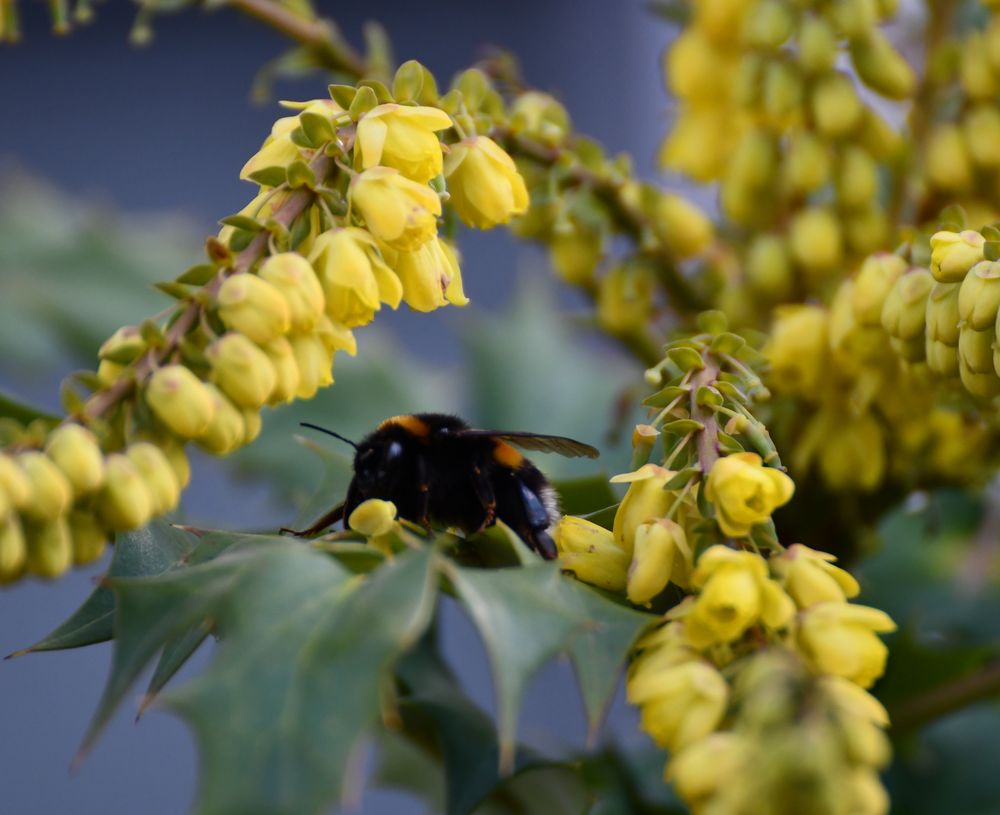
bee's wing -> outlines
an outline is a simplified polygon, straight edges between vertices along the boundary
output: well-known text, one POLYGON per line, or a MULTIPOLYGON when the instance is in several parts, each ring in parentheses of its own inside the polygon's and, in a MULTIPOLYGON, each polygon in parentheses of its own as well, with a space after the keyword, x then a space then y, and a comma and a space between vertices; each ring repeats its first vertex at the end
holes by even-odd
POLYGON ((515 431, 503 431, 472 429, 457 430, 453 435, 459 437, 489 437, 504 441, 523 449, 542 452, 555 453, 568 457, 581 457, 596 458, 600 456, 599 452, 595 447, 567 437, 515 431))

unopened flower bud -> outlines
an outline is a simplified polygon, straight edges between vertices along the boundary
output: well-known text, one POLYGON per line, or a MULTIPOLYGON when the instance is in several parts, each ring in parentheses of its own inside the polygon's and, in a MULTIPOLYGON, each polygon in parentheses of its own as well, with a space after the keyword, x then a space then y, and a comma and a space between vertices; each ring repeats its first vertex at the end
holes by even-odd
POLYGON ((149 442, 137 442, 128 447, 126 455, 139 471, 143 478, 151 499, 153 515, 159 515, 174 509, 179 502, 180 488, 176 475, 167 457, 159 447, 149 442))
POLYGON ((851 52, 853 63, 862 81, 877 92, 892 99, 903 99, 913 94, 917 79, 912 69, 881 31, 873 27, 862 36, 851 42, 851 52))
POLYGON ((629 487, 616 513, 613 526, 614 542, 631 557, 633 550, 636 531, 640 525, 665 516, 675 500, 675 495, 664 488, 676 473, 654 464, 646 464, 633 472, 617 475, 610 479, 612 483, 628 483, 629 487))
POLYGON ((798 130, 789 134, 786 154, 781 165, 782 180, 789 192, 803 195, 812 192, 825 184, 830 177, 830 147, 809 130, 798 130))
POLYGON ((268 400, 268 405, 275 405, 292 401, 296 395, 300 380, 300 373, 290 341, 287 337, 281 337, 261 347, 273 366, 275 372, 276 384, 268 400))
POLYGON ((745 273, 749 284, 755 292, 772 302, 778 302, 788 297, 791 293, 794 282, 791 260, 788 247, 783 238, 777 235, 762 234, 755 237, 750 245, 745 264, 745 273))
POLYGON ((76 495, 83 495, 93 492, 101 486, 104 476, 104 465, 103 456, 96 437, 91 431, 77 424, 68 423, 60 426, 52 433, 46 445, 45 452, 62 471, 71 484, 76 495))
POLYGON ((886 442, 884 433, 878 421, 869 412, 856 417, 840 417, 830 425, 836 428, 835 434, 822 444, 818 455, 820 472, 825 483, 833 489, 838 491, 855 490, 869 492, 877 488, 882 482, 886 466, 886 442))
POLYGON ((618 265, 600 280, 598 294, 597 319, 602 328, 614 334, 627 334, 641 328, 645 323, 651 310, 655 283, 651 270, 643 264, 618 265))
POLYGON ((938 189, 952 191, 961 191, 970 187, 974 177, 970 154, 966 146, 961 129, 956 124, 938 124, 930 133, 925 156, 925 168, 929 182, 938 189))
POLYGON ((560 278, 570 284, 579 285, 589 284, 593 280, 595 271, 603 253, 603 238, 600 232, 582 229, 574 229, 566 232, 557 232, 549 243, 550 257, 553 267, 560 278))
POLYGON ((220 389, 208 384, 209 391, 215 407, 213 419, 204 433, 195 442, 207 451, 216 455, 225 455, 241 446, 246 435, 246 427, 242 412, 220 389))
POLYGON ((996 333, 993 325, 983 330, 977 330, 968 324, 962 324, 960 330, 958 347, 960 360, 974 373, 993 373, 993 347, 996 342, 996 333))
POLYGON ((994 370, 987 372, 981 372, 973 370, 959 351, 959 376, 963 386, 970 394, 983 399, 991 399, 1000 394, 1000 380, 994 370))
POLYGON ((982 32, 973 30, 963 41, 960 53, 960 80, 965 94, 975 100, 993 100, 1000 91, 1000 78, 990 62, 986 41, 982 32))
POLYGON ((960 283, 972 267, 983 259, 983 248, 986 240, 978 231, 966 230, 959 233, 948 231, 939 231, 930 238, 931 252, 931 274, 941 283, 960 283))
POLYGON ((80 566, 93 562, 99 559, 105 550, 109 542, 109 533, 90 512, 72 511, 68 518, 69 529, 72 543, 73 561, 75 565, 80 566))
POLYGON ((140 329, 134 326, 124 326, 115 331, 116 332, 99 347, 98 355, 101 360, 124 365, 128 364, 136 360, 146 350, 146 343, 141 334, 140 329))
POLYGON ((183 445, 171 439, 162 439, 157 441, 157 445, 164 453, 173 470, 180 489, 185 489, 190 482, 190 465, 183 445))
POLYGON ((769 341, 764 350, 771 367, 771 380, 779 392, 804 395, 814 393, 829 367, 827 360, 829 355, 828 331, 829 317, 827 310, 821 306, 797 304, 777 307, 769 341))
POLYGON ((711 733, 678 753, 668 765, 667 777, 684 800, 692 803, 711 798, 719 790, 727 787, 740 770, 753 756, 753 747, 744 737, 729 731, 711 733))
POLYGON ((833 0, 828 9, 828 16, 838 32, 844 37, 851 40, 866 36, 876 24, 878 20, 876 6, 873 0, 833 0))
POLYGON ((270 256, 260 267, 259 278, 273 286, 283 297, 288 307, 291 329, 298 331, 307 331, 312 329, 325 309, 325 299, 323 289, 310 263, 300 254, 293 252, 286 252, 270 256))
POLYGON ((881 324, 883 305, 890 291, 896 282, 906 270, 907 264, 900 256, 881 251, 866 258, 857 274, 852 292, 852 304, 855 318, 860 325, 876 326, 881 324))
POLYGON ((664 669, 636 672, 627 680, 626 691, 629 701, 640 706, 642 727, 658 745, 678 754, 690 745, 698 744, 716 729, 723 718, 729 698, 729 685, 717 669, 705 661, 699 659, 681 663, 664 669))
POLYGON ((153 499, 140 470, 126 455, 119 453, 109 455, 106 461, 106 478, 104 486, 98 496, 97 505, 102 521, 111 529, 118 531, 124 531, 141 527, 150 520, 153 514, 153 499))
POLYGON ((975 264, 967 273, 961 284, 958 301, 960 318, 971 328, 978 331, 994 328, 1000 303, 1000 262, 983 260, 975 264))
POLYGON ((32 489, 31 483, 26 473, 17 460, 12 457, 0 452, 0 489, 8 498, 10 503, 17 509, 22 510, 31 499, 32 489))
POLYGON ((291 315, 288 303, 280 290, 270 283, 252 274, 237 274, 227 278, 220 287, 217 297, 220 319, 229 328, 246 335, 255 343, 263 344, 288 332, 291 326, 291 315))
POLYGON ((274 366, 264 351, 244 335, 230 332, 214 342, 205 352, 212 367, 211 378, 233 402, 242 407, 259 408, 267 403, 277 384, 277 377, 274 366))
POLYGON ((28 523, 25 528, 25 534, 27 545, 27 570, 38 577, 53 578, 61 576, 71 567, 73 555, 71 535, 66 517, 62 516, 47 521, 28 523))
POLYGON ((671 194, 663 194, 658 197, 654 212, 653 229, 675 257, 683 259, 699 254, 709 245, 713 237, 713 228, 711 222, 702 210, 679 196, 671 194))
POLYGON ((964 114, 962 131, 970 156, 977 165, 988 168, 1000 167, 1000 110, 994 104, 984 103, 973 108, 964 114))
POLYGON ((147 403, 158 419, 177 436, 187 439, 201 435, 213 417, 213 404, 204 384, 187 368, 180 365, 171 365, 160 368, 153 373, 148 382, 145 395, 147 403))
POLYGON ((836 139, 846 136, 856 129, 861 123, 864 113, 864 109, 850 78, 840 73, 832 72, 817 80, 812 90, 811 111, 818 131, 825 136, 836 139))
POLYGON ((403 286, 403 299, 412 309, 422 312, 429 312, 452 302, 457 305, 466 305, 468 301, 461 292, 461 284, 453 288, 456 278, 460 281, 461 273, 455 256, 444 252, 444 242, 435 236, 413 252, 398 252, 393 267, 403 286), (449 294, 460 296, 450 298, 449 294))
POLYGON ((792 35, 795 21, 791 8, 779 0, 762 0, 754 9, 754 13, 747 15, 744 20, 743 43, 754 48, 776 50, 792 35))
POLYGON ((579 580, 613 591, 622 591, 626 588, 629 554, 615 543, 614 535, 608 530, 582 518, 571 516, 563 516, 552 529, 552 536, 559 552, 560 565, 563 570, 573 572, 579 580))
POLYGON ((18 456, 18 462, 26 475, 30 485, 30 497, 21 510, 27 517, 39 521, 50 521, 63 515, 68 511, 73 499, 73 491, 71 483, 55 463, 43 453, 31 450, 18 456))
POLYGON ((956 376, 959 372, 959 361, 957 345, 953 345, 937 340, 933 340, 928 336, 926 343, 926 358, 929 369, 938 375, 944 377, 956 376))
POLYGON ((926 303, 930 292, 935 283, 929 272, 924 269, 911 269, 897 279, 885 300, 882 307, 881 324, 890 337, 906 341, 917 341, 920 345, 918 359, 923 357, 923 347, 926 322, 926 303))
POLYGON ((299 398, 308 399, 312 398, 320 388, 333 383, 332 373, 333 355, 324 345, 320 338, 314 334, 292 334, 289 339, 300 375, 299 383, 296 394, 299 398))
POLYGON ((121 364, 112 362, 108 360, 103 360, 98 364, 97 377, 100 384, 103 388, 108 388, 115 383, 126 369, 126 366, 121 364))
POLYGON ((871 155, 859 147, 847 146, 842 153, 836 180, 838 202, 841 206, 853 208, 863 207, 876 197, 878 190, 878 167, 871 155))
POLYGON ((801 211, 795 216, 791 226, 789 241, 792 255, 796 262, 808 273, 816 275, 824 275, 837 269, 843 261, 843 238, 839 222, 835 215, 827 209, 819 207, 811 207, 801 211))
POLYGON ((412 251, 434 236, 437 231, 436 217, 441 214, 441 201, 437 194, 428 186, 410 180, 394 169, 387 167, 373 167, 359 174, 352 179, 349 193, 351 200, 373 236, 397 250, 412 251))
POLYGON ((348 519, 348 527, 368 537, 377 537, 388 533, 396 527, 397 508, 393 502, 379 499, 370 499, 361 503, 351 514, 348 519))
POLYGON ((484 136, 475 136, 453 145, 445 162, 445 169, 452 206, 465 224, 481 229, 489 229, 497 225, 506 223, 515 216, 528 210, 529 198, 524 181, 511 157, 492 140, 484 136))
POLYGON ((789 62, 778 60, 771 60, 764 72, 762 108, 771 127, 788 127, 800 121, 805 88, 803 78, 796 66, 789 62))
POLYGON ((361 156, 361 165, 364 170, 380 164, 396 169, 413 181, 423 184, 442 173, 442 146, 435 132, 452 128, 452 119, 440 108, 421 106, 407 106, 391 103, 376 106, 361 118, 356 129, 356 144, 361 156))
POLYGON ((927 301, 926 312, 926 327, 928 339, 940 341, 957 348, 959 337, 959 324, 960 320, 959 307, 960 284, 938 282, 932 287, 927 301))
POLYGON ((512 125, 514 129, 550 145, 560 144, 565 138, 570 126, 569 116, 564 107, 554 98, 548 94, 532 91, 520 94, 515 100, 510 111, 512 125))
POLYGON ((798 36, 799 54, 799 60, 804 70, 811 74, 816 75, 825 73, 833 68, 838 55, 838 37, 829 22, 819 15, 809 15, 804 17, 801 23, 798 36))
POLYGON ((851 252, 860 255, 865 255, 881 249, 886 245, 890 232, 888 215, 876 201, 860 208, 844 213, 844 233, 847 245, 851 252))
POLYGON ((27 548, 21 523, 16 514, 10 514, 4 519, 0 521, 0 585, 8 583, 20 577, 25 569, 27 558, 27 548))
POLYGON ((240 446, 249 444, 258 438, 262 429, 262 418, 259 411, 252 409, 243 409, 241 412, 245 427, 244 436, 240 446))
POLYGON ((646 604, 660 593, 671 580, 681 586, 688 582, 693 559, 683 528, 675 522, 665 518, 642 524, 636 529, 632 560, 628 570, 627 594, 630 601, 637 604, 646 604))

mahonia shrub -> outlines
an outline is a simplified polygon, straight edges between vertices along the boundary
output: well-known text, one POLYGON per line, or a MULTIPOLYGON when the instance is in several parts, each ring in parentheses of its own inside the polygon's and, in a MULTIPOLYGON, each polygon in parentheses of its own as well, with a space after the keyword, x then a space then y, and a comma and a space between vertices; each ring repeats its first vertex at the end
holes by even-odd
MULTIPOLYGON (((65 381, 62 418, 0 404, 0 582, 55 578, 114 549, 107 578, 71 619, 28 651, 55 650, 114 639, 113 671, 83 746, 89 747, 146 666, 157 661, 145 703, 159 697, 192 726, 202 759, 198 812, 318 812, 353 792, 357 744, 376 731, 385 757, 404 745, 442 777, 444 811, 544 811, 542 789, 579 811, 882 815, 890 810, 889 789, 911 805, 905 756, 893 758, 892 734, 911 737, 936 718, 1000 692, 996 629, 937 651, 920 642, 918 602, 941 602, 947 568, 919 584, 917 564, 947 558, 987 565, 977 587, 995 599, 997 555, 990 483, 995 476, 1000 363, 1000 25, 993 3, 927 1, 919 13, 889 0, 705 0, 656 4, 680 29, 665 40, 664 81, 678 103, 658 160, 688 185, 671 191, 636 176, 629 156, 612 156, 577 131, 556 98, 528 87, 510 56, 496 55, 459 74, 445 90, 419 61, 392 66, 381 34, 360 54, 303 2, 244 0, 231 4, 296 39, 310 67, 329 76, 329 95, 290 103, 241 172, 254 194, 205 244, 206 259, 158 287, 173 303, 160 315, 113 330, 94 367, 65 381), (592 326, 640 362, 646 376, 626 393, 646 414, 632 430, 628 471, 555 486, 569 511, 550 528, 558 559, 545 563, 502 523, 469 535, 417 524, 381 497, 360 503, 341 530, 310 541, 167 524, 190 478, 190 447, 224 457, 255 440, 272 407, 311 398, 333 383, 336 354, 351 354, 382 309, 468 307, 456 235, 461 228, 503 227, 546 248, 556 277, 588 298, 592 326), (620 678, 656 753, 654 774, 618 747, 554 760, 517 743, 519 701, 533 672, 558 653, 572 660, 592 733, 599 725, 620 678), (498 711, 495 724, 471 704, 441 658, 435 635, 438 597, 452 595, 480 631, 492 664, 498 711), (877 551, 921 507, 935 506, 955 494, 982 510, 982 529, 936 538, 928 531, 877 551), (211 634, 220 642, 201 678, 164 692, 165 684, 211 634), (719 200, 714 217, 684 196, 692 184, 711 185, 719 200)), ((2 3, 0 39, 18 38, 17 2, 2 3)), ((133 36, 145 40, 159 3, 142 4, 133 36)), ((68 3, 52 3, 57 30, 69 26, 68 3)), ((418 771, 385 770, 419 788, 418 771)))

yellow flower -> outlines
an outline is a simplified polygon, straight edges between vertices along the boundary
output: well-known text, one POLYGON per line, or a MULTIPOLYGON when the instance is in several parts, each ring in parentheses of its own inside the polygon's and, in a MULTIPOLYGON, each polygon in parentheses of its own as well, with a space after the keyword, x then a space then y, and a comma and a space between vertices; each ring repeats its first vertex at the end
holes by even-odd
MULTIPOLYGON (((255 173, 277 168, 283 170, 300 157, 300 148, 292 141, 291 134, 299 125, 298 117, 281 117, 274 123, 270 136, 266 139, 260 150, 246 162, 240 173, 240 179, 245 180, 252 180, 255 173)), ((265 183, 272 183, 273 179, 267 179, 265 183)))
POLYGON ((365 222, 368 229, 375 238, 398 250, 409 251, 416 249, 435 235, 437 231, 437 218, 441 213, 441 201, 437 194, 428 186, 410 180, 393 168, 379 166, 364 171, 353 178, 349 190, 350 200, 365 222))
POLYGON ((296 394, 299 398, 308 399, 312 398, 320 388, 333 383, 332 372, 333 352, 329 350, 317 334, 293 334, 288 338, 291 345, 300 376, 296 394))
POLYGON ((907 269, 907 264, 900 256, 886 252, 878 252, 866 258, 857 274, 851 296, 855 318, 859 324, 870 326, 881 325, 883 306, 894 284, 907 269))
POLYGON ((256 343, 265 343, 288 332, 291 327, 291 315, 288 304, 281 292, 273 285, 252 274, 238 274, 228 277, 222 284, 217 295, 220 319, 229 328, 246 335, 256 343))
POLYGON ((288 306, 291 330, 300 331, 312 330, 325 308, 324 292, 310 263, 298 253, 286 252, 270 256, 260 267, 259 278, 270 284, 279 291, 288 306))
POLYGON ((363 229, 350 227, 323 232, 315 241, 309 259, 315 267, 325 294, 327 315, 348 327, 363 325, 371 321, 383 302, 396 309, 403 295, 403 286, 399 279, 385 263, 371 235, 363 229))
POLYGON ((896 626, 888 615, 877 609, 840 602, 826 602, 810 607, 802 616, 798 634, 799 647, 818 671, 848 679, 864 688, 870 687, 883 673, 887 657, 887 647, 875 634, 894 631, 896 626))
POLYGON ((615 542, 612 532, 585 519, 573 516, 563 516, 552 529, 552 536, 559 553, 560 566, 565 571, 573 572, 579 580, 613 591, 621 591, 626 587, 629 556, 615 542))
POLYGON ((563 232, 556 232, 549 243, 550 257, 553 268, 562 280, 572 284, 582 285, 590 282, 604 251, 603 236, 597 231, 578 229, 570 229, 563 232))
POLYGON ((670 581, 685 588, 692 565, 692 555, 683 527, 671 520, 661 519, 641 524, 635 532, 632 561, 628 571, 627 594, 630 602, 643 605, 659 594, 670 581))
POLYGON ((171 365, 160 368, 151 375, 146 390, 146 401, 157 418, 176 435, 187 439, 196 437, 205 431, 214 414, 214 406, 205 385, 186 367, 179 365, 171 365))
POLYGON ((983 247, 986 239, 978 232, 966 230, 959 233, 948 231, 939 231, 930 238, 931 252, 931 262, 930 271, 937 281, 943 283, 960 283, 971 268, 983 259, 983 247))
POLYGON ((724 715, 728 701, 729 689, 727 682, 717 670, 705 661, 693 660, 664 669, 646 669, 634 672, 628 678, 626 688, 627 697, 630 702, 641 707, 641 726, 657 744, 673 752, 677 752, 709 735, 717 728, 724 715))
POLYGON ((841 601, 856 596, 860 590, 857 581, 846 571, 832 564, 837 559, 828 553, 811 549, 801 544, 793 544, 780 557, 771 561, 774 570, 783 580, 784 588, 800 608, 806 608, 824 601, 841 601))
POLYGON ((628 483, 629 487, 616 513, 613 526, 614 541, 631 557, 633 553, 634 542, 637 529, 642 524, 664 517, 676 498, 674 493, 666 490, 665 485, 676 473, 654 464, 646 464, 633 472, 618 475, 610 479, 611 483, 628 483))
POLYGON ((462 290, 460 270, 454 253, 446 250, 444 242, 435 237, 413 252, 399 252, 392 260, 392 266, 402 284, 404 301, 415 311, 428 312, 452 302, 457 305, 465 305, 469 302, 462 290))
POLYGON ((954 123, 943 123, 935 126, 929 134, 924 162, 928 181, 938 189, 953 191, 963 191, 971 187, 975 174, 970 154, 961 129, 954 123))
POLYGON ((45 452, 59 468, 71 483, 76 494, 81 495, 93 492, 101 486, 104 476, 104 463, 102 453, 96 437, 91 431, 77 424, 68 423, 60 426, 52 433, 46 445, 45 452))
POLYGON ((211 366, 211 378, 233 402, 242 407, 257 409, 266 404, 277 384, 277 376, 273 365, 265 352, 241 333, 229 332, 211 344, 205 352, 211 366))
POLYGON ((826 309, 820 306, 795 304, 776 307, 770 339, 765 348, 771 371, 770 381, 778 391, 806 396, 814 396, 822 380, 829 369, 828 359, 829 355, 828 336, 829 315, 826 309))
POLYGON ((524 180, 518 171, 512 158, 490 138, 476 135, 453 146, 445 162, 445 169, 452 206, 465 224, 482 229, 488 229, 508 222, 513 216, 525 213, 530 203, 524 180))
POLYGON ((0 491, 6 494, 13 506, 17 509, 23 509, 31 497, 31 484, 24 470, 15 459, 4 453, 0 452, 0 491))
POLYGON ((356 142, 361 158, 361 168, 368 169, 380 164, 397 169, 408 178, 423 184, 442 173, 442 147, 435 132, 452 127, 451 118, 443 111, 435 107, 382 104, 367 112, 358 123, 356 131, 356 142))
POLYGON ((684 615, 685 634, 695 647, 702 648, 712 644, 729 642, 739 637, 751 626, 761 621, 770 628, 777 629, 786 626, 795 612, 794 603, 775 581, 769 580, 766 562, 760 556, 744 551, 736 551, 720 545, 710 547, 699 559, 691 580, 692 586, 701 590, 684 615))
POLYGON ((736 453, 719 459, 714 463, 705 486, 706 497, 716 505, 718 523, 726 535, 732 537, 748 536, 752 526, 767 520, 775 509, 788 502, 794 491, 794 483, 786 474, 776 469, 763 466, 760 456, 754 453, 736 453))
POLYGON ((378 537, 391 531, 396 525, 397 508, 393 502, 377 499, 370 499, 361 503, 351 514, 348 519, 348 527, 368 537, 378 537))
POLYGON ((843 259, 843 236, 840 223, 836 216, 828 209, 817 206, 804 209, 794 216, 790 229, 790 246, 793 257, 808 274, 821 275, 837 270, 843 259))
POLYGON ((138 528, 147 522, 153 516, 153 498, 138 467, 125 454, 115 453, 108 456, 106 464, 107 474, 104 486, 97 498, 97 506, 104 523, 113 530, 122 531, 138 528))

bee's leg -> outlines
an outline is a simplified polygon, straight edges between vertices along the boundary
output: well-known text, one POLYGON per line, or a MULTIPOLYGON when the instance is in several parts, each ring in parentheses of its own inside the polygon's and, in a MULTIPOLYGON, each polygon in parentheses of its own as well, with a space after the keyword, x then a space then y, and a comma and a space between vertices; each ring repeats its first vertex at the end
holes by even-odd
POLYGON ((303 530, 296 530, 284 527, 280 529, 280 533, 287 533, 299 537, 311 537, 315 536, 342 519, 345 515, 345 503, 341 503, 325 514, 309 527, 303 530))
POLYGON ((422 455, 416 456, 416 473, 419 493, 418 502, 418 517, 414 520, 421 525, 428 534, 431 530, 429 519, 430 487, 428 474, 427 463, 422 455))
POLYGON ((496 521, 496 498, 493 486, 481 467, 477 464, 473 469, 472 483, 476 495, 484 511, 484 517, 476 533, 481 532, 496 521))

